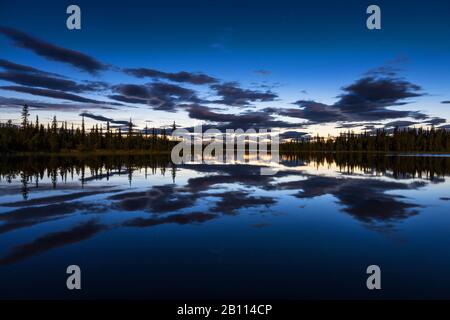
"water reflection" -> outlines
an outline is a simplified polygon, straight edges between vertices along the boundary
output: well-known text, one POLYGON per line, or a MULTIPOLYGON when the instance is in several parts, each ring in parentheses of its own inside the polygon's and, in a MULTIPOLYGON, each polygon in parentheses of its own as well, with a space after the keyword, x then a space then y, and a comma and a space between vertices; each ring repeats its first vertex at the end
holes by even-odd
MULTIPOLYGON (((262 176, 258 165, 242 164, 231 165, 221 164, 208 165, 200 164, 174 166, 167 156, 85 157, 1 157, 0 176, 0 237, 8 237, 0 253, 0 265, 11 265, 52 250, 63 250, 66 246, 89 241, 95 246, 95 236, 101 233, 113 233, 119 230, 148 228, 169 225, 201 225, 227 217, 248 222, 258 228, 271 226, 260 218, 268 215, 296 223, 295 217, 317 206, 317 214, 321 211, 344 213, 369 232, 394 232, 399 224, 422 213, 431 203, 436 207, 449 207, 448 180, 450 173, 450 157, 401 157, 360 154, 322 154, 284 155, 276 175, 262 176), (439 192, 429 187, 443 185, 439 192), (422 197, 413 196, 420 190, 422 197)), ((299 232, 308 225, 299 225, 299 232)), ((327 223, 325 214, 323 224, 327 223)))
POLYGON ((419 204, 414 203, 412 199, 407 199, 405 196, 388 193, 389 191, 406 190, 418 190, 426 185, 425 181, 406 183, 401 183, 393 181, 387 181, 372 179, 335 178, 315 176, 308 176, 307 180, 297 181, 292 181, 279 184, 276 188, 291 190, 300 190, 294 196, 300 199, 313 198, 322 196, 328 194, 334 196, 342 207, 342 210, 353 216, 355 218, 373 228, 379 227, 384 228, 390 227, 392 222, 399 221, 407 218, 418 213, 419 204))
POLYGON ((4 265, 13 263, 48 250, 79 242, 90 238, 99 232, 108 228, 104 225, 99 224, 94 220, 90 220, 86 222, 75 226, 63 231, 57 232, 52 232, 39 237, 30 242, 16 246, 5 256, 0 259, 0 264, 4 265))

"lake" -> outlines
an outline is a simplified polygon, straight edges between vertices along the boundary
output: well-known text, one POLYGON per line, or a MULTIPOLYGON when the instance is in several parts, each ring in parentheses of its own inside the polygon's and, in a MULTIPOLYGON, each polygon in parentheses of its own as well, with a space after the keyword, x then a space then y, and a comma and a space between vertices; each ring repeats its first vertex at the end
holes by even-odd
POLYGON ((450 157, 349 154, 324 154, 283 155, 274 175, 260 175, 260 164, 254 163, 173 165, 165 156, 0 157, 0 298, 73 298, 236 299, 403 298, 450 298, 450 157), (79 265, 82 273, 82 290, 69 291, 66 287, 68 265, 79 265), (381 267, 381 290, 368 290, 366 268, 374 264, 381 267))

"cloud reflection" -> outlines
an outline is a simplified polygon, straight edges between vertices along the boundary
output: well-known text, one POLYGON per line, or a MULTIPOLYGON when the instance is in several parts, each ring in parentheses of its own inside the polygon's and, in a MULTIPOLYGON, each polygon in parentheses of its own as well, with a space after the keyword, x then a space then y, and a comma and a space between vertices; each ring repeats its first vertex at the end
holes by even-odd
MULTIPOLYGON (((130 228, 146 228, 172 224, 180 225, 201 224, 230 215, 236 217, 250 212, 277 213, 279 203, 297 208, 288 214, 301 214, 301 210, 307 210, 306 199, 317 202, 330 201, 322 196, 332 195, 342 211, 346 213, 370 230, 382 231, 391 230, 400 222, 420 213, 424 205, 401 194, 409 190, 418 190, 432 184, 445 182, 446 173, 445 160, 439 159, 439 169, 424 169, 434 173, 423 177, 417 173, 417 163, 424 165, 426 161, 416 162, 416 167, 409 169, 411 158, 401 162, 407 171, 393 173, 388 166, 397 162, 386 162, 383 179, 366 168, 358 174, 353 171, 358 165, 354 162, 348 162, 349 170, 343 166, 342 158, 336 168, 341 174, 325 174, 317 168, 329 166, 332 160, 313 162, 315 170, 307 170, 311 159, 283 160, 284 169, 272 176, 260 176, 258 166, 245 164, 239 165, 185 165, 172 169, 173 184, 164 179, 150 187, 145 184, 129 191, 117 188, 117 183, 122 180, 114 172, 128 172, 128 179, 124 184, 132 183, 132 174, 138 174, 147 161, 127 158, 125 162, 115 161, 115 166, 105 168, 102 161, 91 161, 87 170, 85 164, 77 162, 75 168, 64 162, 64 168, 70 170, 72 181, 78 181, 81 174, 83 184, 56 184, 53 180, 57 179, 56 172, 61 170, 60 177, 68 178, 61 168, 52 167, 49 171, 54 188, 64 190, 65 194, 53 195, 45 182, 40 190, 37 184, 35 190, 47 191, 40 197, 38 192, 29 200, 0 202, 0 235, 58 220, 67 221, 67 229, 42 235, 28 243, 16 245, 0 260, 0 264, 11 264, 52 249, 90 239, 98 232, 126 227, 130 228), (67 217, 88 217, 95 218, 75 225, 67 217), (176 172, 187 177, 184 181, 175 183, 176 172), (84 171, 91 171, 91 176, 84 177, 84 171), (109 219, 113 214, 119 221, 109 219), (110 180, 104 182, 105 173, 110 180)), ((164 162, 151 165, 151 174, 166 173, 164 162)), ((8 186, 16 186, 11 177, 19 171, 12 162, 13 175, 3 170, 8 186)), ((44 177, 45 168, 39 174, 31 172, 32 166, 27 170, 27 175, 44 177)), ((10 193, 3 193, 0 197, 7 197, 10 193)), ((143 177, 147 178, 147 166, 143 177)), ((440 200, 448 200, 445 196, 440 200)))

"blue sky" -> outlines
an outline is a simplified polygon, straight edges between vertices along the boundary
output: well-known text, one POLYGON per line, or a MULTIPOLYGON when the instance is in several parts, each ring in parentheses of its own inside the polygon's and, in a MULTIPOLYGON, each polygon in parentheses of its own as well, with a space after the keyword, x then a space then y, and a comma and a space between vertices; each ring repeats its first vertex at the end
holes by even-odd
POLYGON ((44 1, 36 2, 3 0, 0 4, 0 25, 4 28, 0 35, 0 59, 54 74, 77 83, 102 82, 104 86, 92 90, 59 88, 44 82, 18 81, 20 72, 4 62, 0 74, 1 120, 17 119, 21 102, 27 101, 32 108, 32 115, 38 114, 44 122, 56 114, 59 119, 79 124, 80 114, 85 113, 89 122, 106 124, 97 115, 118 121, 132 119, 139 127, 168 125, 175 121, 183 126, 204 123, 221 128, 249 125, 324 134, 340 132, 338 127, 368 130, 401 120, 413 125, 424 125, 432 121, 439 126, 450 120, 450 104, 441 102, 450 100, 450 41, 450 3, 446 1, 316 1, 312 4, 308 1, 164 1, 70 1, 44 1), (66 7, 71 4, 79 4, 82 14, 82 30, 66 29, 66 7), (382 30, 366 29, 366 9, 372 3, 381 7, 382 30), (72 50, 99 63, 98 69, 93 70, 74 60, 61 57, 66 53, 58 48, 72 50), (55 90, 97 101, 107 101, 111 104, 55 99, 55 90), (200 83, 182 76, 182 70, 191 75, 204 75, 213 80, 200 83), (152 70, 151 76, 138 77, 135 71, 152 70), (145 103, 130 102, 130 98, 144 99, 145 103), (160 99, 158 104, 147 101, 154 98, 160 99), (110 99, 121 95, 121 100, 110 99), (45 52, 38 52, 44 46, 45 52))

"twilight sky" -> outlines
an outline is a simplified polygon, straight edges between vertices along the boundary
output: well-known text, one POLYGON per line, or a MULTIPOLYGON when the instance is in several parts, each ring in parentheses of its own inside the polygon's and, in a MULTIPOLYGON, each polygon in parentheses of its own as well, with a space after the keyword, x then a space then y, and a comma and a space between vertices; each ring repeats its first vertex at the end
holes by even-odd
POLYGON ((89 124, 110 122, 115 126, 121 126, 131 118, 138 127, 171 125, 173 121, 186 127, 202 123, 218 128, 280 128, 284 131, 297 131, 323 135, 337 133, 341 130, 371 130, 382 127, 430 125, 450 127, 450 1, 313 1, 212 1, 41 1, 1 0, 0 8, 0 123, 12 118, 17 123, 22 103, 31 105, 32 119, 37 114, 42 122, 49 121, 55 113, 59 119, 79 125, 83 113, 89 124), (366 7, 371 4, 380 5, 382 15, 382 30, 367 30, 366 25, 366 7), (80 5, 82 15, 82 30, 66 29, 66 7, 71 4, 80 5))

